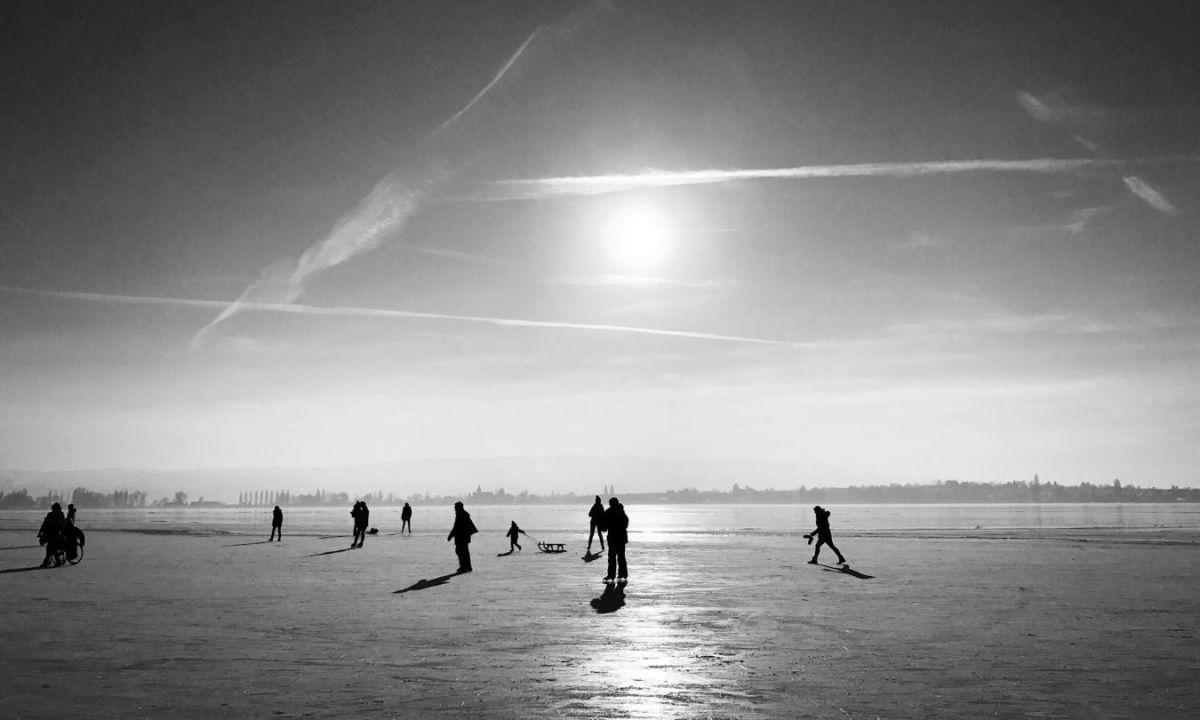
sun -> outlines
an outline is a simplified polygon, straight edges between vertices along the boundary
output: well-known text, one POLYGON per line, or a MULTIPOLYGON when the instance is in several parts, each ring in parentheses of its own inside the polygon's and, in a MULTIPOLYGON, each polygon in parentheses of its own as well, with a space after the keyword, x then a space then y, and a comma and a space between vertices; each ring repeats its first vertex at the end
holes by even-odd
POLYGON ((614 261, 623 269, 629 271, 646 271, 661 265, 671 252, 674 241, 674 229, 667 215, 656 208, 645 204, 623 206, 614 210, 607 225, 606 234, 606 246, 614 261))

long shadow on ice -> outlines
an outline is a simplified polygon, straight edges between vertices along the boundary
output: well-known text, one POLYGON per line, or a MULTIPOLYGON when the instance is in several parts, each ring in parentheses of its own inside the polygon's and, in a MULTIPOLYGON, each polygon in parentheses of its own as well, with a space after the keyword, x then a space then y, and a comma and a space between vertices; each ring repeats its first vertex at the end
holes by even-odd
POLYGON ((392 594, 399 594, 417 590, 420 590, 445 584, 458 573, 453 573, 430 579, 422 579, 410 586, 396 591, 392 594))
POLYGON ((860 579, 873 579, 875 576, 868 575, 852 569, 848 565, 840 566, 829 565, 822 563, 818 564, 827 571, 850 575, 860 579))
POLYGON ((598 614, 606 614, 615 612, 625 605, 625 582, 619 582, 615 584, 608 583, 600 596, 591 600, 591 606, 595 609, 598 614))
POLYGON ((9 574, 14 573, 27 572, 36 570, 43 569, 40 565, 36 566, 27 567, 19 568, 14 568, 10 569, 0 570, 0 574, 9 574))
POLYGON ((349 551, 355 549, 347 547, 329 551, 311 554, 307 557, 313 557, 322 556, 340 553, 349 551))
POLYGON ((0 551, 12 550, 33 549, 38 548, 38 545, 28 545, 24 546, 14 546, 0 547, 0 551))
POLYGON ((223 547, 240 547, 253 545, 264 544, 269 544, 275 541, 267 541, 257 541, 251 542, 226 545, 223 547))

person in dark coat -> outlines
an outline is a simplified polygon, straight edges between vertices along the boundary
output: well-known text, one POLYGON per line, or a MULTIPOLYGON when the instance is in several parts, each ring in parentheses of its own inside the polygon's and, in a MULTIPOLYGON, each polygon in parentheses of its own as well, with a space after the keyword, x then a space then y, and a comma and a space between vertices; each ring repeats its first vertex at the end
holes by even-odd
POLYGON ((358 548, 362 548, 365 538, 368 533, 369 521, 369 507, 365 501, 359 501, 360 507, 360 526, 358 536, 358 548))
POLYGON ((66 541, 64 537, 64 533, 67 523, 60 504, 55 502, 45 517, 37 535, 40 544, 46 547, 45 556, 40 567, 46 568, 55 565, 54 552, 64 548, 66 541))
POLYGON ((403 507, 401 514, 402 523, 401 534, 403 534, 406 527, 408 530, 408 534, 411 535, 411 525, 412 509, 409 503, 407 501, 403 507))
POLYGON ((282 534, 283 514, 281 509, 277 504, 272 511, 272 526, 271 535, 268 542, 275 540, 278 534, 278 541, 282 541, 282 534))
POLYGON ((351 548, 356 548, 358 544, 359 538, 362 531, 361 510, 361 501, 356 501, 352 507, 350 512, 353 522, 353 532, 351 548))
POLYGON ((833 543, 829 523, 831 512, 818 505, 813 508, 816 520, 816 529, 805 537, 811 543, 813 537, 818 538, 814 550, 814 555, 808 564, 818 564, 818 556, 822 545, 827 545, 836 553, 839 564, 846 564, 846 560, 833 543))
POLYGON ((600 548, 602 552, 605 548, 604 534, 604 520, 605 510, 601 498, 597 495, 593 504, 588 513, 590 521, 589 536, 586 553, 590 555, 593 535, 599 538, 600 548))
POLYGON ((447 540, 453 540, 455 544, 455 549, 459 562, 458 574, 472 572, 469 544, 471 536, 476 533, 477 529, 472 520, 469 513, 465 510, 461 501, 454 504, 455 518, 454 523, 448 535, 447 540))
POLYGON ((519 528, 515 521, 512 521, 510 528, 506 534, 506 535, 510 540, 510 549, 509 553, 513 552, 514 550, 519 551, 522 549, 518 541, 519 535, 524 534, 523 530, 519 528))
POLYGON ((66 515, 66 520, 69 524, 74 525, 75 521, 76 513, 76 507, 72 504, 68 504, 68 507, 66 515))
POLYGON ((627 529, 629 521, 622 504, 614 497, 609 500, 609 507, 604 516, 604 522, 608 535, 608 569, 605 581, 611 582, 615 578, 624 581, 628 577, 625 553, 625 547, 628 541, 627 529))

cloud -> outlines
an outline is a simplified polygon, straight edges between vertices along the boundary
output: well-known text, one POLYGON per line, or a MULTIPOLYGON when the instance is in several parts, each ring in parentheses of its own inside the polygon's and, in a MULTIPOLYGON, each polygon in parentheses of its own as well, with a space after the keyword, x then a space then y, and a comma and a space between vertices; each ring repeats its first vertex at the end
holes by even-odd
POLYGON ((1177 208, 1164 196, 1156 189, 1139 176, 1131 175, 1123 178, 1124 183, 1129 190, 1152 207, 1168 215, 1174 215, 1178 214, 1177 208))

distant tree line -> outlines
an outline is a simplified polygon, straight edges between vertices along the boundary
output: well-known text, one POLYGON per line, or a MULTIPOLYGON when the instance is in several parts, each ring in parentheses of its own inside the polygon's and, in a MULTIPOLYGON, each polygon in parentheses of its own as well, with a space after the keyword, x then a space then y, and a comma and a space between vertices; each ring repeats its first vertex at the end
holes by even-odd
POLYGON ((703 491, 693 488, 656 493, 630 494, 628 499, 648 503, 734 503, 757 504, 784 503, 905 504, 958 503, 1027 503, 1200 502, 1200 488, 1143 488, 1132 485, 1123 485, 1118 479, 1107 485, 1097 485, 1086 482, 1073 486, 1061 485, 1056 482, 1042 483, 1036 474, 1032 481, 1012 481, 1004 483, 964 482, 953 480, 938 480, 931 484, 899 484, 839 487, 799 488, 791 490, 758 489, 734 484, 730 491, 703 491))
MULTIPOLYGON (((989 503, 1200 502, 1200 488, 1147 488, 1122 484, 1119 479, 1103 486, 1086 482, 1072 486, 1043 482, 1035 475, 1032 481, 994 483, 939 480, 932 483, 799 488, 789 490, 761 489, 735 484, 727 491, 690 488, 660 492, 633 492, 620 495, 627 504, 802 504, 813 503, 872 504, 989 503)), ((448 505, 458 500, 477 505, 548 504, 590 503, 595 493, 553 492, 543 495, 523 491, 513 494, 502 488, 492 491, 479 486, 467 495, 432 495, 428 493, 405 496, 381 491, 362 495, 320 490, 307 494, 281 490, 260 490, 239 492, 238 506, 250 507, 291 506, 347 506, 359 498, 373 505, 399 505, 406 501, 426 505, 448 505)), ((79 508, 134 508, 147 506, 147 494, 140 491, 93 492, 81 487, 66 495, 54 491, 35 498, 24 489, 0 494, 0 509, 27 509, 48 507, 52 502, 72 502, 79 508)), ((172 499, 166 497, 149 504, 156 507, 187 507, 223 505, 201 498, 190 503, 186 492, 178 491, 172 499)), ((605 484, 599 494, 605 498, 616 494, 615 486, 605 484)))

